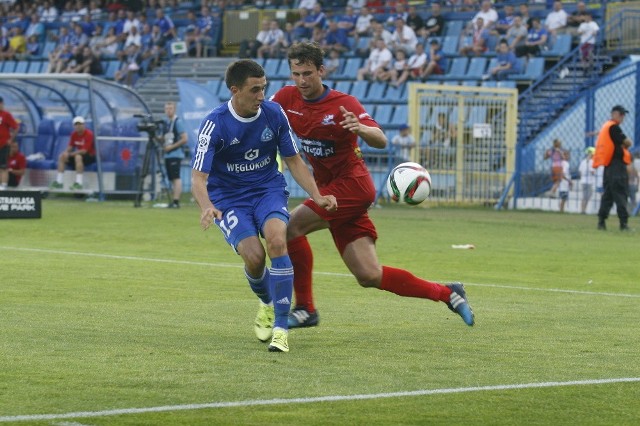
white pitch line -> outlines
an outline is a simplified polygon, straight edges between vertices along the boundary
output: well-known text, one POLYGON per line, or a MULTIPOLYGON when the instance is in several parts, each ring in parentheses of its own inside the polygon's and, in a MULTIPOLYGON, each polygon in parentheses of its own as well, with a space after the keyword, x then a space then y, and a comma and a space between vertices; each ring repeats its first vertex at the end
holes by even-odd
MULTIPOLYGON (((164 259, 130 256, 114 255, 106 254, 68 251, 32 248, 25 248, 4 246, 0 246, 0 250, 19 251, 46 253, 61 255, 65 255, 95 257, 120 260, 146 261, 151 262, 175 264, 180 264, 196 266, 204 266, 226 268, 233 268, 242 269, 244 264, 217 263, 188 261, 184 260, 164 259)), ((640 294, 630 294, 603 292, 599 292, 576 290, 540 288, 489 284, 482 284, 465 282, 465 285, 483 287, 499 288, 528 291, 554 292, 575 294, 632 298, 640 298, 640 294)), ((317 275, 353 278, 352 274, 344 273, 313 271, 317 275)))
POLYGON ((627 378, 595 379, 560 382, 549 382, 518 384, 436 389, 369 394, 340 395, 302 398, 234 401, 162 406, 142 408, 131 408, 96 411, 73 412, 58 414, 43 414, 4 416, 0 417, 0 422, 35 421, 82 418, 100 417, 122 415, 180 411, 223 408, 259 406, 343 401, 370 400, 385 398, 410 397, 471 392, 512 390, 557 387, 595 385, 640 382, 640 377, 629 377, 627 378))

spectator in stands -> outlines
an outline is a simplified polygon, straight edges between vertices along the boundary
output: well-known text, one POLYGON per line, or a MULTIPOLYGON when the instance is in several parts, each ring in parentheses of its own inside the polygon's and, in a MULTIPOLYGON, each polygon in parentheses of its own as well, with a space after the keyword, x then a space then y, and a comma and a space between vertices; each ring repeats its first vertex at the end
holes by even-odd
POLYGON ((517 58, 514 52, 509 47, 507 41, 503 39, 498 44, 496 60, 497 64, 494 68, 490 69, 488 77, 497 80, 505 80, 508 75, 522 73, 522 68, 521 61, 517 58))
POLYGON ((578 31, 579 25, 586 20, 586 16, 591 14, 587 10, 585 3, 582 1, 576 2, 576 10, 567 17, 567 33, 571 34, 574 38, 579 36, 578 31))
MULTIPOLYGON (((493 8, 490 0, 483 0, 481 4, 481 8, 476 14, 471 21, 471 24, 476 24, 478 19, 482 19, 483 27, 481 28, 489 30, 492 29, 498 20, 499 17, 497 11, 493 8)), ((470 27, 477 27, 477 25, 470 25, 470 27)))
POLYGON ((415 50, 416 45, 418 44, 418 40, 416 34, 411 27, 405 24, 404 20, 399 14, 395 19, 395 30, 392 34, 391 44, 389 46, 390 50, 394 51, 400 50, 404 50, 406 54, 412 55, 415 50))
POLYGON ((355 37, 355 33, 356 23, 358 16, 354 12, 353 7, 347 5, 345 8, 345 13, 338 16, 336 20, 338 29, 348 37, 355 37))
POLYGON ((60 73, 66 68, 69 61, 73 57, 72 45, 67 43, 60 46, 53 51, 49 53, 49 66, 47 72, 50 73, 60 73))
POLYGON ((425 24, 423 30, 419 32, 419 35, 425 39, 432 37, 440 37, 444 35, 445 24, 445 20, 441 13, 441 5, 437 2, 433 2, 431 5, 431 15, 425 20, 425 24))
POLYGON ((133 27, 137 28, 136 29, 138 34, 141 34, 142 26, 138 18, 136 13, 132 10, 126 10, 126 17, 123 24, 122 31, 124 40, 130 33, 133 27))
POLYGON ((182 184, 180 176, 181 163, 185 156, 183 147, 187 144, 187 135, 183 121, 176 113, 176 106, 175 102, 166 102, 164 108, 166 116, 165 123, 166 132, 164 135, 164 143, 163 147, 166 171, 172 186, 172 202, 167 206, 170 208, 180 208, 180 199, 182 191, 182 184))
POLYGON ((426 65, 420 76, 421 80, 426 81, 430 75, 434 74, 437 75, 443 75, 446 70, 446 59, 441 47, 440 43, 437 38, 430 41, 430 48, 427 57, 426 65))
POLYGON ((79 23, 82 28, 83 32, 86 36, 90 38, 91 37, 95 34, 96 27, 96 23, 93 22, 91 16, 88 12, 87 14, 83 15, 82 19, 79 23))
POLYGON ((217 52, 217 41, 215 38, 215 33, 218 29, 215 26, 220 24, 211 14, 210 8, 204 5, 201 8, 201 15, 197 20, 195 43, 195 49, 196 57, 208 56, 207 48, 212 48, 214 56, 217 52))
POLYGON ((324 78, 326 79, 330 79, 332 74, 340 70, 341 64, 341 57, 340 52, 334 49, 328 50, 328 55, 324 62, 325 71, 324 78))
POLYGON ((85 4, 85 0, 76 0, 75 3, 74 8, 76 15, 78 18, 75 19, 76 22, 80 21, 85 15, 89 14, 89 10, 85 4))
POLYGON ((350 51, 351 48, 347 33, 339 29, 337 21, 331 20, 329 22, 328 28, 324 35, 324 38, 321 44, 321 48, 326 52, 330 50, 337 50, 338 52, 343 53, 350 51))
POLYGON ((413 158, 412 153, 416 143, 414 138, 410 131, 410 126, 404 123, 399 126, 399 133, 392 138, 391 143, 394 149, 396 158, 399 161, 409 161, 413 158))
POLYGON ((73 22, 72 25, 72 34, 71 32, 72 39, 71 43, 75 46, 80 46, 85 45, 89 43, 89 37, 84 33, 82 25, 78 22, 73 22))
POLYGON ((20 127, 18 123, 10 112, 5 109, 4 103, 4 99, 0 96, 0 190, 6 189, 8 182, 8 169, 10 150, 10 145, 15 139, 15 137, 20 127))
POLYGON ((389 31, 388 31, 380 21, 374 19, 371 23, 372 27, 372 33, 369 51, 375 47, 375 40, 378 38, 382 38, 388 47, 392 42, 393 34, 389 31))
POLYGON ((77 47, 81 50, 81 54, 77 55, 73 64, 70 64, 64 72, 69 73, 83 73, 93 75, 95 76, 104 74, 104 72, 100 59, 92 50, 89 46, 77 47))
POLYGON ((585 156, 579 165, 579 174, 581 193, 582 197, 581 202, 581 214, 586 214, 586 209, 594 191, 596 180, 596 171, 592 166, 593 155, 595 151, 595 147, 588 147, 585 151, 585 156))
POLYGON ((407 61, 407 65, 404 69, 398 76, 393 85, 398 87, 410 79, 413 80, 420 79, 423 72, 427 64, 427 55, 425 52, 423 43, 417 43, 415 52, 411 55, 407 61))
POLYGON ((628 210, 633 211, 637 205, 637 194, 640 182, 640 151, 637 150, 631 163, 627 165, 627 169, 629 180, 629 205, 628 210))
POLYGON ((294 24, 294 32, 296 40, 309 40, 311 37, 312 30, 306 27, 306 21, 309 14, 308 9, 300 8, 298 10, 299 18, 294 24))
POLYGON ((418 12, 416 7, 413 5, 408 6, 408 14, 406 22, 406 25, 413 29, 414 33, 418 36, 421 36, 424 31, 424 21, 418 12))
POLYGON ((393 55, 386 45, 383 39, 379 38, 375 40, 375 47, 371 52, 363 67, 358 70, 357 76, 357 80, 362 80, 366 79, 375 80, 378 78, 379 74, 387 70, 390 65, 393 58, 393 55))
POLYGON ((142 42, 141 35, 139 31, 137 26, 133 25, 134 26, 131 26, 124 41, 122 48, 126 50, 127 47, 132 44, 136 44, 140 46, 142 46, 142 42))
POLYGON ((4 59, 11 59, 18 60, 24 57, 26 50, 27 40, 23 32, 23 28, 19 26, 11 27, 10 33, 11 35, 9 40, 10 52, 4 59))
POLYGON ((568 15, 564 9, 561 1, 556 0, 553 4, 553 9, 547 16, 545 20, 545 26, 551 37, 554 41, 556 35, 565 32, 567 28, 567 23, 568 15))
POLYGON ((313 32, 313 29, 318 27, 322 29, 326 29, 326 14, 323 12, 321 4, 316 3, 307 17, 305 22, 305 26, 313 32))
POLYGON ((59 17, 60 22, 68 24, 74 21, 79 19, 79 17, 76 13, 76 11, 74 7, 74 3, 71 1, 66 1, 63 8, 62 12, 59 17))
POLYGON ((489 32, 484 24, 484 20, 482 17, 478 17, 472 22, 470 43, 464 44, 460 49, 460 55, 474 55, 479 56, 485 53, 488 48, 488 40, 490 36, 489 32))
POLYGON ((565 152, 562 148, 562 143, 560 139, 555 139, 553 142, 553 146, 545 152, 544 156, 544 160, 551 159, 551 176, 553 184, 549 194, 554 197, 560 183, 562 179, 562 162, 564 158, 564 154, 565 152))
POLYGON ((127 56, 122 59, 123 64, 122 68, 116 71, 114 76, 114 80, 122 84, 126 87, 132 87, 140 74, 140 70, 143 59, 140 45, 134 43, 128 46, 125 51, 127 56))
POLYGON ((509 29, 513 26, 515 17, 514 6, 510 4, 505 4, 503 8, 503 16, 499 17, 499 18, 491 32, 492 35, 502 36, 506 35, 509 29))
POLYGON ((30 16, 30 21, 28 26, 25 32, 27 39, 32 36, 36 36, 37 41, 44 44, 46 37, 45 26, 40 20, 39 16, 35 13, 30 16))
POLYGON ((266 37, 257 51, 257 58, 279 58, 280 53, 284 43, 284 33, 280 27, 277 20, 274 19, 269 22, 269 29, 266 37))
POLYGON ((25 55, 30 59, 32 58, 36 58, 40 57, 41 51, 40 53, 41 45, 38 41, 37 36, 33 35, 27 39, 26 53, 25 55))
POLYGON ((372 37, 372 22, 374 18, 370 11, 368 7, 362 7, 357 17, 355 25, 355 36, 357 40, 361 37, 372 37))
POLYGON ((317 4, 317 0, 300 0, 297 7, 300 9, 305 9, 309 11, 311 11, 316 5, 317 4))
POLYGON ((531 17, 529 13, 529 8, 527 3, 521 3, 519 6, 519 11, 518 15, 519 15, 522 21, 522 24, 526 27, 530 29, 531 25, 530 21, 531 17))
POLYGON ((153 25, 158 25, 160 29, 161 35, 158 45, 161 49, 165 49, 168 42, 172 41, 176 36, 176 32, 174 24, 172 20, 167 16, 162 8, 158 7, 156 10, 156 18, 153 25))
POLYGON ((365 7, 366 7, 366 0, 347 0, 347 5, 351 7, 355 10, 360 10, 365 7))
POLYGON ((27 163, 25 155, 20 151, 18 142, 14 140, 9 143, 8 172, 8 187, 17 187, 26 171, 27 163))
POLYGON ((270 29, 270 19, 263 19, 261 22, 261 28, 254 40, 244 40, 240 43, 239 54, 239 58, 257 57, 258 51, 262 45, 266 42, 270 29))
POLYGON ((85 119, 81 116, 76 116, 73 120, 74 131, 71 133, 68 146, 59 156, 56 180, 51 185, 52 189, 63 189, 64 170, 68 166, 73 167, 76 173, 75 182, 70 189, 75 190, 81 190, 83 187, 83 174, 85 167, 95 162, 95 144, 93 132, 85 127, 85 119))
POLYGON ((98 1, 94 0, 89 1, 89 14, 91 17, 92 21, 96 22, 100 21, 104 19, 104 12, 101 7, 98 1))
POLYGON ((562 175, 561 180, 558 186, 559 204, 559 212, 564 213, 566 202, 569 197, 569 192, 572 188, 572 182, 570 170, 569 157, 569 151, 564 151, 561 164, 562 170, 562 175))
POLYGON ((317 26, 313 28, 312 35, 310 41, 320 45, 323 43, 325 36, 325 31, 322 27, 318 26, 317 26))
POLYGON ((532 56, 538 56, 547 43, 548 35, 547 30, 543 27, 538 18, 530 18, 531 26, 528 32, 527 39, 523 45, 516 47, 515 54, 519 57, 527 55, 532 56))
MULTIPOLYGON (((118 52, 119 43, 117 35, 115 33, 115 27, 109 27, 105 36, 101 36, 97 35, 90 40, 89 44, 93 51, 101 58, 105 59, 116 58, 117 50, 118 52)), ((99 30, 100 26, 95 27, 99 30)))
POLYGON ((386 25, 392 29, 395 25, 396 19, 401 18, 405 23, 409 15, 406 9, 406 5, 402 2, 396 2, 393 12, 389 14, 387 20, 386 25))
POLYGON ((56 7, 49 1, 45 0, 42 5, 38 12, 41 22, 47 23, 51 23, 57 21, 58 15, 58 11, 56 7))
POLYGON ((394 52, 394 58, 391 64, 388 69, 378 74, 378 81, 388 81, 393 87, 398 87, 397 81, 399 76, 406 70, 408 69, 407 56, 404 50, 399 49, 394 52))
POLYGON ((599 31, 599 27, 590 14, 586 13, 584 22, 581 23, 577 31, 580 37, 580 42, 581 60, 584 72, 586 73, 590 72, 593 66, 593 60, 595 45, 597 41, 597 36, 599 31))
POLYGON ((514 17, 513 25, 509 29, 506 34, 506 39, 509 44, 509 48, 514 51, 517 47, 525 44, 528 34, 527 27, 522 23, 522 19, 519 15, 514 17))

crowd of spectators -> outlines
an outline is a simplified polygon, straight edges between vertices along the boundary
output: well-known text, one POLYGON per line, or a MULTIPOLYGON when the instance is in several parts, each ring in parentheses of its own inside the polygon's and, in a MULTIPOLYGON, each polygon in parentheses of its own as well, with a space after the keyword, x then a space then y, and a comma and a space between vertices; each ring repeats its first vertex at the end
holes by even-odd
POLYGON ((48 60, 48 73, 85 72, 97 75, 104 74, 104 60, 119 60, 121 65, 114 78, 130 86, 143 71, 159 64, 167 52, 169 43, 178 38, 185 41, 190 55, 197 57, 219 54, 223 11, 245 7, 288 8, 297 11, 295 20, 264 19, 256 37, 243 41, 238 56, 258 58, 283 58, 289 45, 300 40, 314 40, 323 47, 332 63, 332 71, 340 69, 343 58, 355 55, 367 59, 356 78, 385 81, 396 86, 410 80, 424 81, 447 72, 447 55, 443 54, 442 38, 448 23, 443 14, 443 7, 472 16, 459 31, 458 54, 473 56, 488 55, 511 61, 499 63, 500 70, 490 70, 489 78, 503 78, 521 68, 515 66, 518 58, 536 56, 553 44, 559 34, 571 34, 579 44, 588 44, 582 51, 585 56, 592 54, 592 47, 599 29, 583 2, 576 2, 575 12, 568 14, 560 1, 554 1, 542 19, 530 15, 528 6, 541 1, 523 3, 459 0, 430 2, 427 10, 400 1, 384 2, 373 0, 262 0, 249 2, 242 0, 200 0, 180 2, 176 0, 35 0, 0 3, 0 60, 17 60, 40 57, 48 60))

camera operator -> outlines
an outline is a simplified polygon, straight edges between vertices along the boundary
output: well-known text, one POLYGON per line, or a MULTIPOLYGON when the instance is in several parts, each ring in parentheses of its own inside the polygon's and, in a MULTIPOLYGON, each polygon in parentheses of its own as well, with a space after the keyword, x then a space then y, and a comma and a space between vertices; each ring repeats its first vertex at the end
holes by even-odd
POLYGON ((163 147, 165 162, 168 178, 171 181, 173 194, 173 201, 169 203, 168 208, 179 208, 182 189, 180 174, 181 163, 185 156, 183 147, 187 142, 187 136, 182 119, 176 115, 176 106, 175 102, 167 102, 164 108, 166 116, 165 124, 164 143, 163 147))

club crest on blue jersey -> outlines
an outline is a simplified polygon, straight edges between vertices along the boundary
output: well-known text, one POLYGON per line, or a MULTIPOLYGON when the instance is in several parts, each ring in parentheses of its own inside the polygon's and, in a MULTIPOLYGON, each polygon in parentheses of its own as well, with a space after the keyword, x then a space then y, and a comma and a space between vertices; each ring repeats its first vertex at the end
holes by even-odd
POLYGON ((255 160, 259 155, 259 150, 257 149, 252 149, 250 150, 249 150, 245 153, 244 158, 249 161, 255 160))
POLYGON ((268 127, 267 128, 266 126, 261 135, 261 141, 264 142, 270 141, 274 138, 274 134, 272 130, 268 127))

